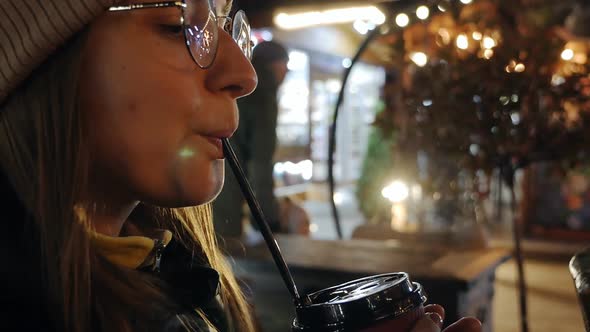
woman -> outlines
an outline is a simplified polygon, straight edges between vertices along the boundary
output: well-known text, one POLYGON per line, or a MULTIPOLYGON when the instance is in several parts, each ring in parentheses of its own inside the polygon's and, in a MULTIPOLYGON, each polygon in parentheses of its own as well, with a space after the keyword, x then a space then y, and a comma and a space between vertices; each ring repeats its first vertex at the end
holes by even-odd
MULTIPOLYGON (((2 242, 2 300, 11 305, 4 310, 3 329, 25 331, 254 331, 251 315, 240 289, 216 244, 209 204, 222 188, 224 169, 220 139, 231 136, 237 126, 236 99, 253 91, 257 78, 247 58, 250 51, 247 24, 239 14, 232 24, 225 15, 232 4, 224 1, 192 0, 157 3, 141 0, 131 3, 117 3, 113 0, 0 0, 0 185, 5 236, 2 242), (233 28, 236 34, 238 44, 223 30, 233 28)), ((429 307, 429 317, 418 324, 416 331, 436 330, 442 316, 441 307, 429 307)), ((464 332, 472 321, 463 322, 458 327, 464 332)))

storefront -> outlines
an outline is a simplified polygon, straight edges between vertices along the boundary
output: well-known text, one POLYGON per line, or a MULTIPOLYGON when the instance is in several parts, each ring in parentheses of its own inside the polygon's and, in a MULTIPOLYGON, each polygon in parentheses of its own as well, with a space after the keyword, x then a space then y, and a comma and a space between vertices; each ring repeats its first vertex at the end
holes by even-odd
MULTIPOLYGON (((342 79, 345 69, 351 66, 350 56, 355 52, 362 35, 350 36, 354 31, 343 32, 341 27, 323 27, 311 29, 288 31, 273 29, 262 29, 253 31, 258 41, 273 39, 285 45, 290 50, 289 72, 279 92, 279 115, 277 128, 278 146, 275 156, 275 176, 277 187, 299 185, 312 182, 323 182, 327 180, 328 136, 337 97, 342 85, 342 79), (333 48, 324 47, 326 43, 318 43, 319 40, 329 40, 331 44, 340 46, 333 48)), ((354 68, 347 86, 344 103, 341 108, 338 122, 337 149, 335 160, 335 178, 340 183, 351 183, 358 179, 367 144, 367 139, 376 111, 379 107, 381 90, 384 82, 384 69, 379 65, 360 62, 354 68)))

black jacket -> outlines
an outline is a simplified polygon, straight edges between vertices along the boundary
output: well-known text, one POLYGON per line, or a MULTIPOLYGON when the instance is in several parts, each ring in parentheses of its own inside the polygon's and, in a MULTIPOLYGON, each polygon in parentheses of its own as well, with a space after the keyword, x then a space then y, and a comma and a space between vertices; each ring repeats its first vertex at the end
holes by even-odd
MULTIPOLYGON (((49 304, 46 297, 47 293, 43 286, 38 235, 30 216, 18 198, 6 176, 0 170, 0 200, 2 235, 0 242, 0 331, 40 331, 57 332, 56 323, 48 313, 49 304)), ((162 317, 154 323, 154 331, 173 332, 187 330, 175 316, 179 313, 190 313, 198 325, 203 327, 202 331, 209 331, 205 324, 194 312, 193 308, 200 308, 220 332, 230 331, 227 317, 218 299, 219 281, 218 273, 193 257, 184 247, 172 240, 163 251, 159 272, 146 268, 144 273, 154 273, 168 284, 172 298, 177 300, 181 312, 171 312, 168 317, 162 317)))

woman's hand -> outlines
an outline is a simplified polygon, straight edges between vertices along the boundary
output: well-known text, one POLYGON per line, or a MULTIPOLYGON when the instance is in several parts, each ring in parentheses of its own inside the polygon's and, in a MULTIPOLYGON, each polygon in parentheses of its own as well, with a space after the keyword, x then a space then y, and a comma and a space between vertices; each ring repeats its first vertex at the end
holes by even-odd
MULTIPOLYGON (((439 305, 429 305, 425 307, 426 314, 425 317, 418 321, 415 326, 410 332, 440 332, 445 316, 444 308, 439 305)), ((443 332, 481 332, 481 324, 476 318, 463 318, 446 328, 443 332)))

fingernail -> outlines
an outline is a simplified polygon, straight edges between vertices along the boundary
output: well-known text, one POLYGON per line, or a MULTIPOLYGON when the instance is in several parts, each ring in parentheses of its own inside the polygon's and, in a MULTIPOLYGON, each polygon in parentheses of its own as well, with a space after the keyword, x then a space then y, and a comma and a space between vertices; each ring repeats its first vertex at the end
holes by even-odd
POLYGON ((440 329, 442 326, 442 318, 438 313, 434 312, 430 312, 426 314, 440 329))

